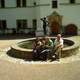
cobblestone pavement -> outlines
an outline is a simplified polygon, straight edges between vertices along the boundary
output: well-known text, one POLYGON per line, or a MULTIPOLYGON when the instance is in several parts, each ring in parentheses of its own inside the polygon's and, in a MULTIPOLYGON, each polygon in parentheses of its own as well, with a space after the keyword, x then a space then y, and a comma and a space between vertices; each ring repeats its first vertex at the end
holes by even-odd
MULTIPOLYGON (((80 80, 80 51, 79 49, 79 53, 70 57, 62 58, 61 57, 60 62, 56 61, 52 62, 36 62, 34 63, 33 61, 29 62, 30 61, 25 61, 23 60, 10 57, 6 54, 7 50, 9 50, 11 45, 12 45, 20 41, 25 40, 23 39, 17 39, 13 40, 0 40, 0 80, 77 80, 75 79, 80 80)), ((73 36, 75 37, 70 37, 70 39, 74 39, 79 45, 80 43, 80 36, 73 36)))

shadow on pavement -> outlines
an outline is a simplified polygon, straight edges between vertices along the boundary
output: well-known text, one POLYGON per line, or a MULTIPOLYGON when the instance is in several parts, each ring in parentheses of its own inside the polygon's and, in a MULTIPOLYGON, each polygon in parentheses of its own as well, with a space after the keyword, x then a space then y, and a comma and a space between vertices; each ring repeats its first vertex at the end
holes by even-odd
POLYGON ((34 35, 26 34, 7 34, 9 35, 5 34, 1 34, 3 35, 0 35, 0 40, 6 40, 19 39, 23 39, 35 37, 34 35))

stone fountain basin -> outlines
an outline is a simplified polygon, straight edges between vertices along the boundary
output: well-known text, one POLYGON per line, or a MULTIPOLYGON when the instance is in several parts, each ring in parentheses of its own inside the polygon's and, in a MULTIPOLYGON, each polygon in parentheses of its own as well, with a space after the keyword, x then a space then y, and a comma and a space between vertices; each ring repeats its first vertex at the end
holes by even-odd
MULTIPOLYGON (((17 58, 26 59, 32 59, 32 51, 34 50, 20 47, 20 45, 25 44, 26 41, 34 40, 36 38, 30 38, 28 39, 27 39, 23 41, 19 42, 16 44, 11 46, 11 51, 10 49, 9 55, 17 58)), ((74 40, 66 39, 68 38, 63 38, 64 42, 64 44, 68 44, 68 46, 63 48, 61 54, 61 56, 62 58, 74 55, 75 54, 78 52, 79 46, 74 40)), ((50 38, 55 39, 53 37, 50 38)))

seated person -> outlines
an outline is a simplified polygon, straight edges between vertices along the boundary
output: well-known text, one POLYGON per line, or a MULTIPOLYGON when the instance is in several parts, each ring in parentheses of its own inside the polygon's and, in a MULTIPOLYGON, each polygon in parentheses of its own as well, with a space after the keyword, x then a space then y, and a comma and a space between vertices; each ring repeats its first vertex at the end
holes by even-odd
POLYGON ((38 59, 39 58, 40 48, 42 45, 42 43, 39 37, 37 37, 34 42, 33 45, 33 59, 38 59))
POLYGON ((47 58, 51 58, 51 53, 53 46, 53 42, 50 38, 46 36, 47 37, 42 38, 42 50, 40 54, 40 56, 43 56, 44 60, 47 60, 47 58))
POLYGON ((47 60, 47 58, 51 58, 51 53, 53 46, 53 42, 49 37, 45 37, 41 39, 37 38, 36 39, 33 44, 33 59, 36 60, 47 60))
POLYGON ((60 33, 59 35, 58 33, 57 37, 54 42, 54 53, 56 54, 56 58, 59 60, 61 56, 61 51, 63 47, 63 40, 60 33))
POLYGON ((46 41, 45 45, 46 43, 46 47, 51 48, 53 47, 53 42, 49 37, 45 37, 45 43, 46 41))

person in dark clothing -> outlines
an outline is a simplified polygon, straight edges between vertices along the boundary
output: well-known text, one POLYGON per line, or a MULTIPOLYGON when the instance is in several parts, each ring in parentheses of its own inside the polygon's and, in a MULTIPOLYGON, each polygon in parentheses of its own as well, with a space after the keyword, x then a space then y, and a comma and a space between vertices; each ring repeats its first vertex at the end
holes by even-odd
POLYGON ((43 27, 44 35, 48 34, 47 33, 47 29, 46 28, 48 24, 48 20, 47 22, 46 17, 40 19, 43 21, 43 27))
POLYGON ((37 37, 33 43, 33 60, 39 60, 39 54, 41 50, 42 49, 40 49, 42 44, 39 37, 37 37))
POLYGON ((46 37, 43 37, 41 43, 42 41, 42 50, 41 48, 42 52, 41 50, 40 55, 41 56, 43 60, 47 60, 51 58, 51 54, 53 46, 53 42, 48 36, 44 36, 46 37))

